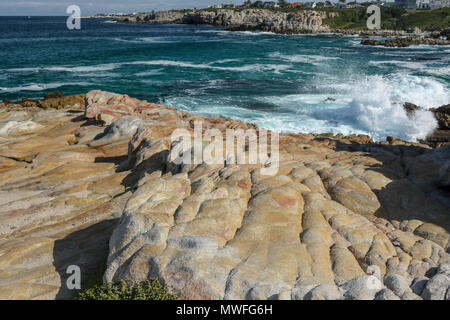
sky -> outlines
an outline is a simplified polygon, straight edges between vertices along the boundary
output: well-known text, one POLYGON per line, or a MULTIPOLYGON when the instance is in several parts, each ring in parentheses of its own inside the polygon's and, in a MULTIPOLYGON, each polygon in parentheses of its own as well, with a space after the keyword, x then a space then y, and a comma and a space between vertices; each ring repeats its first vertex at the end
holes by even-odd
MULTIPOLYGON (((71 5, 78 5, 81 9, 81 16, 92 15, 98 13, 120 13, 145 12, 174 9, 187 8, 204 8, 210 5, 220 3, 227 3, 242 4, 244 0, 159 0, 71 0, 67 1, 63 0, 31 0, 27 1, 15 0, 0 0, 0 16, 66 16, 66 9, 71 5)), ((293 0, 287 2, 296 2, 293 0)))
MULTIPOLYGON (((136 12, 144 12, 183 8, 204 8, 210 5, 224 2, 229 3, 232 1, 208 0, 117 0, 71 0, 67 1, 63 0, 31 0, 27 1, 15 0, 0 0, 0 16, 33 16, 38 15, 43 16, 65 16, 67 7, 71 5, 78 5, 81 9, 81 15, 84 16, 99 13, 116 13, 123 12, 127 13, 136 12)), ((245 0, 236 0, 232 3, 241 4, 245 0)))

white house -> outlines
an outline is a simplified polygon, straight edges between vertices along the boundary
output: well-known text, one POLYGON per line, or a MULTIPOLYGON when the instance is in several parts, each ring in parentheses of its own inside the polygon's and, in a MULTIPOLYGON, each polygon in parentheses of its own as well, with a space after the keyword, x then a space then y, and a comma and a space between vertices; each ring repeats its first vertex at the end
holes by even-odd
POLYGON ((430 2, 432 1, 428 0, 417 0, 416 4, 416 8, 419 9, 429 9, 431 8, 431 4, 430 2))
POLYGON ((303 6, 303 8, 316 8, 317 5, 316 2, 305 2, 303 6))
POLYGON ((263 3, 264 8, 276 8, 280 6, 275 2, 271 1, 267 1, 263 3))
POLYGON ((430 0, 430 9, 432 9, 432 10, 441 8, 446 7, 450 7, 450 0, 430 0))

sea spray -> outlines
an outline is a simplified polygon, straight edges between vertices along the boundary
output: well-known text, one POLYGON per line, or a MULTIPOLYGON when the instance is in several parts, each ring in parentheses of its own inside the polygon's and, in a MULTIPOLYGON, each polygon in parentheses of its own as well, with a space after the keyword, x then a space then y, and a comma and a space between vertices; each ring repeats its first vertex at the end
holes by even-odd
POLYGON ((427 109, 444 104, 449 101, 448 94, 442 84, 434 80, 402 75, 395 75, 389 78, 378 76, 369 76, 358 83, 350 93, 351 101, 344 108, 331 109, 322 111, 318 118, 330 119, 347 124, 370 135, 375 140, 384 140, 388 135, 411 141, 416 141, 424 138, 433 132, 437 127, 437 121, 432 113, 427 109), (416 111, 413 115, 408 116, 403 106, 406 101, 419 105, 425 109, 416 111))

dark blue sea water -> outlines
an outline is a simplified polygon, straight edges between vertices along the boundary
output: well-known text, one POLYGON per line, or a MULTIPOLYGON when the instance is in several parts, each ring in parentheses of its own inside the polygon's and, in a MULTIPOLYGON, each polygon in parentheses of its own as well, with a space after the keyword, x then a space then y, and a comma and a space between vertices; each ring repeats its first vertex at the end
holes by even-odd
POLYGON ((428 108, 450 103, 450 46, 420 46, 405 48, 362 47, 359 37, 335 37, 329 35, 290 36, 253 32, 228 32, 220 28, 208 26, 122 24, 102 19, 82 19, 82 29, 70 31, 66 28, 65 17, 0 17, 0 99, 41 98, 45 93, 62 90, 65 94, 84 93, 94 88, 126 94, 201 114, 228 117, 256 123, 265 128, 285 132, 307 132, 366 133, 377 139, 383 139, 389 135, 412 140, 423 137, 437 125, 430 111, 419 112, 413 120, 408 118, 402 108, 402 103, 409 102, 428 108))

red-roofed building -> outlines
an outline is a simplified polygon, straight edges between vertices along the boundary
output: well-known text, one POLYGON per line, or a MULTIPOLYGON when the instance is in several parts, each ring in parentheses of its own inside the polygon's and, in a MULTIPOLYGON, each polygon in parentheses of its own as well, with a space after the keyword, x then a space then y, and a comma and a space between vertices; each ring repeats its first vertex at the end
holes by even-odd
POLYGON ((304 3, 302 2, 296 2, 288 4, 292 7, 303 7, 304 3))

